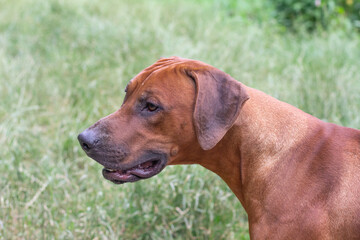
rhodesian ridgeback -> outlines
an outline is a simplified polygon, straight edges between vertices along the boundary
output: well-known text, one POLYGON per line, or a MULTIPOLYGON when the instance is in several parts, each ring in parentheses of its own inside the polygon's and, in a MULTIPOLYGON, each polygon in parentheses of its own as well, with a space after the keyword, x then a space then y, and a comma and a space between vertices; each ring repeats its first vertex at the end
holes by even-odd
POLYGON ((199 164, 217 174, 224 180, 240 201, 248 215, 250 238, 255 239, 360 239, 360 131, 324 122, 286 103, 280 101, 255 89, 246 86, 220 70, 199 61, 173 57, 165 59, 161 59, 141 72, 129 82, 125 90, 126 96, 120 109, 106 117, 101 119, 78 136, 79 141, 86 154, 104 166, 103 176, 114 183, 119 184, 133 182, 151 177, 159 173, 166 165, 185 164, 199 164))

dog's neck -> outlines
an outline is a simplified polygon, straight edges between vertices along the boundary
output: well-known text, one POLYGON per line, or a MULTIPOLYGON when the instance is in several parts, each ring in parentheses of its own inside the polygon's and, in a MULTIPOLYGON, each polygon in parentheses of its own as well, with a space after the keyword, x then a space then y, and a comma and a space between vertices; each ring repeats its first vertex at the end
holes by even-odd
POLYGON ((206 153, 199 163, 204 167, 214 172, 222 178, 236 195, 246 210, 248 205, 260 199, 253 199, 259 196, 264 196, 260 192, 266 190, 268 183, 271 178, 271 174, 286 157, 284 155, 289 153, 304 137, 308 129, 308 119, 310 115, 305 114, 300 110, 290 105, 275 99, 257 90, 250 88, 246 88, 250 98, 244 105, 236 122, 233 126, 215 148, 206 153), (234 142, 234 139, 239 139, 239 142, 234 142))

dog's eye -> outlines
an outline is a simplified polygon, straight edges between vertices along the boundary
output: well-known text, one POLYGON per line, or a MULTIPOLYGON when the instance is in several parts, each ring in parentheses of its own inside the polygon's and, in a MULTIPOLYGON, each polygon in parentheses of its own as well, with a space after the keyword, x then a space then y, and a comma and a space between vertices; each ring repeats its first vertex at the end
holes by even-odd
POLYGON ((159 107, 154 104, 150 102, 147 102, 146 105, 146 110, 150 111, 151 112, 156 111, 158 108, 159 107))

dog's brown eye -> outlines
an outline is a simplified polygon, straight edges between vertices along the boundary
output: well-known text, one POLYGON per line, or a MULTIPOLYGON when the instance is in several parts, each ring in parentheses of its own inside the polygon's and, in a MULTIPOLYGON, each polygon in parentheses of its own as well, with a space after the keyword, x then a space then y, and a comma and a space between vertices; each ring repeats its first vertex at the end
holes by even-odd
POLYGON ((147 101, 146 106, 147 110, 152 112, 157 110, 159 108, 157 106, 152 103, 148 102, 147 101))

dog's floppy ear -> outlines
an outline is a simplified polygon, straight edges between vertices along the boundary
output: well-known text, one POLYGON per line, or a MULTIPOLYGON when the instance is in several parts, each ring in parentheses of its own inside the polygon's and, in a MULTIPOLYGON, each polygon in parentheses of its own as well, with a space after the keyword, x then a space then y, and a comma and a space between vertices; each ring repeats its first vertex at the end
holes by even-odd
POLYGON ((196 87, 196 99, 193 119, 194 117, 194 124, 198 140, 202 149, 207 150, 212 149, 223 137, 232 126, 239 115, 241 108, 245 101, 249 98, 243 86, 238 82, 227 74, 215 68, 195 70, 187 70, 186 73, 195 81, 196 87))

